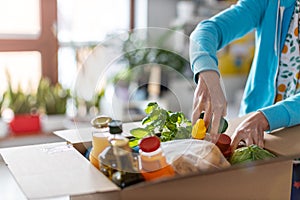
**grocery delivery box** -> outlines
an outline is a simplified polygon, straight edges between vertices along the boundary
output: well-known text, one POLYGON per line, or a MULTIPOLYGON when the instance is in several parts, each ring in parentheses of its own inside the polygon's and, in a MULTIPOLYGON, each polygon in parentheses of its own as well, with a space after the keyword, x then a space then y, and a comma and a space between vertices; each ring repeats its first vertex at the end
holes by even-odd
MULTIPOLYGON (((300 126, 283 129, 265 136, 265 147, 272 152, 279 156, 278 158, 262 161, 257 161, 246 164, 235 165, 225 169, 203 173, 196 173, 188 175, 162 179, 155 181, 141 183, 121 189, 112 182, 92 165, 89 162, 84 156, 86 149, 91 146, 91 129, 87 128, 83 129, 59 131, 54 133, 67 141, 65 142, 55 143, 18 147, 1 149, 0 152, 5 162, 21 188, 28 199, 40 199, 64 196, 70 196, 71 199, 105 199, 109 200, 156 199, 262 199, 290 199, 292 172, 292 159, 300 154, 300 146, 297 141, 300 141, 300 126)), ((232 132, 242 119, 241 118, 229 121, 228 134, 232 132)), ((134 123, 124 124, 124 132, 127 133, 132 128, 139 124, 134 123)))

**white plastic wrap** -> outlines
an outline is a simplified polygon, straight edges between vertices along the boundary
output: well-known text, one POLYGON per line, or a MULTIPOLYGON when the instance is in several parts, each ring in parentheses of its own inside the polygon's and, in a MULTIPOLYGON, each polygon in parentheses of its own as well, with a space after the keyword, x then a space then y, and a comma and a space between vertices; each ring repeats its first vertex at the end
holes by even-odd
POLYGON ((184 140, 175 140, 167 142, 162 142, 162 148, 164 152, 168 162, 172 165, 177 174, 182 175, 197 172, 204 172, 212 170, 217 170, 225 168, 230 166, 230 164, 223 155, 219 149, 216 145, 210 142, 203 140, 186 139, 184 140))

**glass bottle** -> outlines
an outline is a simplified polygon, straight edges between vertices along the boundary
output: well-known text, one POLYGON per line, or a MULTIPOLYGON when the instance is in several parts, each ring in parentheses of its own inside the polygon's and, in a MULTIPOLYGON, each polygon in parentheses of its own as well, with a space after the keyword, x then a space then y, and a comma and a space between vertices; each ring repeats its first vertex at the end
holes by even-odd
POLYGON ((98 158, 100 166, 100 171, 110 179, 112 180, 112 177, 113 173, 117 171, 117 161, 113 151, 112 141, 115 140, 120 140, 120 141, 124 140, 123 136, 120 135, 119 132, 120 133, 119 129, 115 128, 115 119, 108 124, 109 134, 107 139, 108 143, 108 146, 99 154, 98 158))
POLYGON ((122 123, 119 121, 115 121, 115 123, 113 127, 111 122, 110 125, 110 129, 114 127, 114 133, 119 132, 118 134, 113 136, 115 137, 110 140, 112 147, 113 145, 113 151, 116 158, 117 164, 117 171, 115 172, 114 173, 112 177, 112 181, 118 185, 119 187, 123 188, 136 183, 140 182, 144 180, 142 175, 140 174, 138 169, 136 166, 132 150, 129 145, 129 139, 121 135, 122 131, 122 123))
POLYGON ((143 178, 136 167, 135 161, 133 155, 131 148, 129 146, 129 139, 122 135, 122 122, 118 120, 112 120, 109 124, 109 129, 110 135, 108 139, 110 146, 105 149, 99 156, 100 162, 100 170, 116 184, 120 187, 123 188, 130 185, 143 181, 143 178))
POLYGON ((92 128, 92 148, 89 157, 90 162, 98 169, 99 169, 99 162, 98 157, 101 152, 108 146, 109 146, 108 138, 107 138, 109 133, 108 132, 108 124, 111 120, 111 118, 106 116, 97 116, 91 120, 92 128))
POLYGON ((170 177, 175 175, 175 172, 172 166, 168 164, 165 156, 161 148, 159 138, 155 136, 151 136, 142 139, 139 145, 140 149, 139 152, 140 154, 141 168, 140 170, 142 174, 146 181, 152 180, 164 177, 170 177))

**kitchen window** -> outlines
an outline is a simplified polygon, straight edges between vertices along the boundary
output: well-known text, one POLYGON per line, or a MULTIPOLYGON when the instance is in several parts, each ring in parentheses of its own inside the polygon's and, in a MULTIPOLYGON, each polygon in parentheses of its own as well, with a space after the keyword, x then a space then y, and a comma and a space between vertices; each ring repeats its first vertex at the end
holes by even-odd
POLYGON ((71 87, 76 76, 77 69, 84 60, 87 54, 90 49, 104 40, 107 34, 120 30, 127 30, 132 27, 134 22, 132 13, 134 9, 132 7, 134 0, 111 0, 107 1, 91 0, 6 0, 0 0, 0 78, 2 82, 0 89, 0 96, 7 87, 7 82, 6 71, 10 74, 13 85, 16 89, 20 84, 24 90, 34 90, 39 80, 42 76, 47 76, 54 82, 59 81, 65 87, 71 87))
POLYGON ((58 80, 64 87, 71 87, 75 80, 77 71, 85 60, 91 49, 102 42, 106 39, 107 34, 115 33, 117 31, 127 31, 130 27, 130 6, 133 0, 111 0, 107 1, 91 0, 57 0, 58 4, 58 34, 57 34, 59 43, 58 58, 58 80))
POLYGON ((55 32, 55 27, 57 15, 56 12, 56 0, 4 0, 0 0, 0 68, 1 80, 0 95, 7 87, 7 72, 11 77, 11 82, 14 88, 16 88, 20 85, 24 91, 33 90, 36 88, 38 82, 42 75, 50 78, 53 82, 57 81, 57 51, 58 45, 55 32))

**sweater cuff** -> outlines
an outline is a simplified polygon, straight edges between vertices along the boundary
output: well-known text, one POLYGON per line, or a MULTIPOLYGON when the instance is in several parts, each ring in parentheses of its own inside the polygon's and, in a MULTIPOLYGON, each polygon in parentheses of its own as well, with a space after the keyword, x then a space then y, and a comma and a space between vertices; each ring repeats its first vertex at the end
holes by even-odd
POLYGON ((194 80, 197 84, 198 80, 198 78, 197 78, 199 73, 205 71, 211 70, 215 71, 220 75, 216 60, 208 56, 200 56, 193 64, 194 80))
POLYGON ((283 105, 277 105, 275 104, 261 109, 258 111, 261 111, 265 116, 269 123, 270 129, 270 131, 280 128, 289 126, 290 119, 289 115, 286 109, 283 105))

